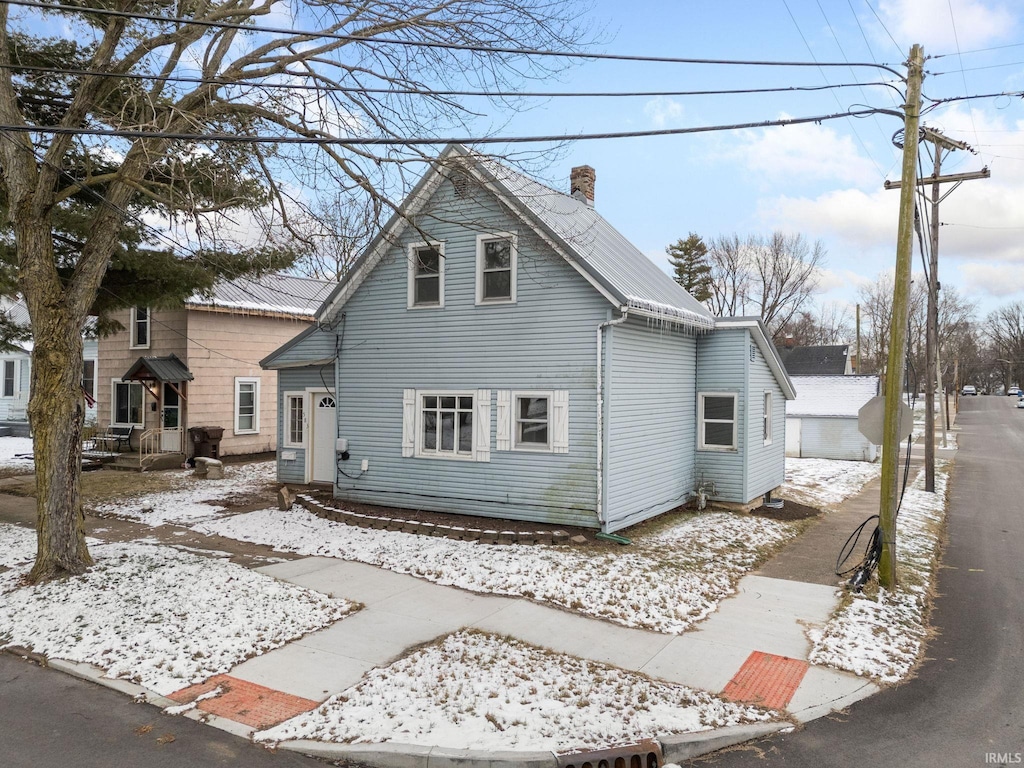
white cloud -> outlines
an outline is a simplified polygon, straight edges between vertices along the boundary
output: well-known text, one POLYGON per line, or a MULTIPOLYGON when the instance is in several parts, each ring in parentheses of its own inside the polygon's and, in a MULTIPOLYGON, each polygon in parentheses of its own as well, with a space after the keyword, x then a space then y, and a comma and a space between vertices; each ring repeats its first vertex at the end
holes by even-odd
POLYGON ((969 262, 959 265, 960 283, 967 295, 980 294, 1000 299, 1005 299, 1024 292, 1024 269, 1019 264, 984 262, 969 262))
POLYGON ((643 109, 644 113, 649 119, 654 127, 659 129, 680 124, 686 112, 682 104, 668 97, 659 96, 645 103, 643 109))
MULTIPOLYGON (((852 185, 862 185, 878 179, 879 173, 871 160, 865 157, 852 137, 840 134, 831 127, 811 123, 738 132, 719 154, 719 158, 740 162, 764 182, 770 183, 782 181, 805 182, 810 181, 833 180, 852 185)), ((790 115, 781 114, 779 119, 786 119, 790 115)))
POLYGON ((897 192, 881 190, 867 193, 857 189, 841 189, 812 198, 802 198, 783 196, 761 200, 758 205, 758 217, 769 227, 801 231, 814 238, 830 235, 837 237, 847 245, 849 250, 867 249, 894 243, 897 230, 899 196, 897 192))
POLYGON ((996 40, 1006 39, 1014 33, 1016 25, 1014 15, 1004 3, 981 0, 881 0, 879 9, 888 29, 898 41, 922 43, 926 52, 942 53, 955 52, 958 44, 961 50, 982 46, 996 40))

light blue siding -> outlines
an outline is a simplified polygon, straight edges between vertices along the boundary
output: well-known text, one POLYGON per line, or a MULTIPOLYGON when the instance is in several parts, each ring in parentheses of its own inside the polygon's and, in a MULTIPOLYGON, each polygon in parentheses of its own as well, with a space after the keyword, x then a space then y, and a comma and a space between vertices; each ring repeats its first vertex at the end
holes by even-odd
POLYGON ((608 381, 606 387, 606 429, 607 463, 606 530, 614 531, 669 510, 687 501, 695 488, 694 457, 696 434, 695 396, 696 338, 668 328, 652 327, 645 321, 631 321, 607 330, 608 381))
POLYGON ((746 415, 747 430, 746 485, 744 492, 744 503, 775 489, 783 484, 785 477, 785 399, 780 386, 760 351, 748 333, 747 378, 749 382, 746 415), (770 444, 765 445, 763 423, 765 391, 772 393, 772 438, 770 444))
POLYGON ((342 477, 335 495, 358 501, 392 506, 596 527, 596 328, 609 317, 609 303, 565 262, 504 211, 493 198, 453 199, 449 184, 442 184, 433 201, 445 209, 437 219, 422 217, 389 252, 359 287, 332 324, 343 339, 337 371, 338 436, 348 438, 354 475, 365 458, 369 470, 355 479, 342 477), (403 389, 467 391, 492 390, 490 462, 402 456, 403 389), (566 390, 569 394, 569 452, 565 454, 496 450, 496 390, 566 390), (477 234, 500 231, 519 234, 517 303, 475 306, 477 234), (444 308, 407 309, 407 245, 424 240, 424 232, 431 240, 444 242, 444 308))
POLYGON ((709 498, 731 502, 745 502, 745 468, 743 447, 747 445, 748 433, 747 420, 744 416, 748 407, 747 380, 748 349, 751 342, 749 332, 744 329, 720 329, 697 340, 697 393, 710 392, 731 393, 737 395, 737 450, 728 451, 696 449, 696 483, 714 484, 715 491, 709 498))

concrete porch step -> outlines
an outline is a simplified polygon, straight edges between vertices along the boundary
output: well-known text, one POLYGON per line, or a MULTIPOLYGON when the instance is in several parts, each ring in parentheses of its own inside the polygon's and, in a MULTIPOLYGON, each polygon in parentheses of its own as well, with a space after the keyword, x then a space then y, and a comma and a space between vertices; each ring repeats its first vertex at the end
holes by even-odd
POLYGON ((109 468, 124 471, 145 471, 178 468, 185 462, 186 457, 184 453, 167 453, 153 454, 148 457, 144 465, 140 465, 140 456, 138 452, 126 453, 119 454, 111 463, 105 465, 109 468))

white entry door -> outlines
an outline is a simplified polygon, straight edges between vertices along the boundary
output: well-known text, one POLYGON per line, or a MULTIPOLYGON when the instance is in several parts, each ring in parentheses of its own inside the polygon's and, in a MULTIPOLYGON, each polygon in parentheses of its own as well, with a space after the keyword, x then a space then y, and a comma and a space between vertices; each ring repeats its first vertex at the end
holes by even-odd
POLYGON ((312 458, 312 481, 334 483, 336 476, 336 462, 335 445, 337 433, 336 410, 336 402, 334 396, 328 393, 313 393, 312 398, 313 411, 312 458))
POLYGON ((163 383, 162 388, 162 406, 161 417, 160 450, 166 452, 180 452, 182 448, 181 407, 181 400, 177 389, 169 383, 163 383))

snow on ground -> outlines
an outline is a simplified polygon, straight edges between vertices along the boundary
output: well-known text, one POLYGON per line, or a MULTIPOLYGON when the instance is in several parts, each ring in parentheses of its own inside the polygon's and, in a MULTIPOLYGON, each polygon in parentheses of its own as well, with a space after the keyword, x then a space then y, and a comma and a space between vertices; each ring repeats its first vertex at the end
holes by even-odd
POLYGON ((818 507, 830 507, 838 505, 851 496, 859 492, 864 485, 880 475, 881 463, 811 458, 796 458, 786 457, 785 482, 781 494, 794 501, 818 507))
POLYGON ((177 524, 186 525, 215 518, 226 512, 226 507, 215 503, 233 496, 250 495, 261 486, 274 482, 276 478, 276 464, 272 461, 245 464, 225 465, 223 480, 208 480, 195 477, 191 469, 176 472, 171 475, 176 486, 174 490, 154 493, 98 504, 94 508, 97 513, 112 515, 156 526, 167 524, 177 524))
POLYGON ((10 468, 30 470, 34 468, 34 461, 31 457, 33 452, 33 443, 32 438, 8 436, 0 437, 0 468, 10 468))
POLYGON ((271 546, 280 551, 358 561, 477 592, 527 597, 632 627, 641 627, 667 633, 680 633, 713 612, 722 598, 731 595, 739 578, 796 533, 794 527, 762 518, 725 513, 710 513, 686 518, 656 533, 636 538, 631 546, 585 551, 567 546, 500 546, 350 526, 324 519, 296 506, 289 511, 263 510, 199 524, 192 530, 271 546))
POLYGON ((483 633, 462 631, 444 638, 441 642, 415 652, 385 668, 372 669, 359 684, 330 699, 318 708, 256 735, 256 740, 272 742, 304 738, 330 742, 394 742, 458 748, 556 750, 605 747, 659 734, 687 733, 772 718, 772 712, 730 702, 683 686, 656 681, 638 674, 483 633))
POLYGON ((899 585, 895 591, 878 590, 877 598, 862 593, 851 595, 846 605, 821 629, 810 631, 813 646, 810 661, 869 676, 885 683, 897 682, 906 676, 915 665, 927 634, 927 614, 930 592, 945 514, 945 497, 949 464, 940 462, 936 467, 936 493, 923 491, 923 469, 905 495, 897 521, 897 556, 899 585))
POLYGON ((36 532, 32 529, 0 523, 0 567, 12 568, 34 560, 36 554, 37 542, 36 532))
MULTIPOLYGON (((22 646, 51 657, 89 663, 104 669, 109 677, 133 680, 160 694, 167 694, 227 671, 245 659, 264 652, 346 616, 357 607, 353 604, 285 583, 225 561, 206 558, 167 547, 130 543, 101 545, 91 548, 96 564, 81 576, 33 586, 18 586, 30 566, 24 565, 0 575, 0 644, 22 646)), ((0 526, 0 552, 24 547, 23 537, 14 526, 0 526)))

